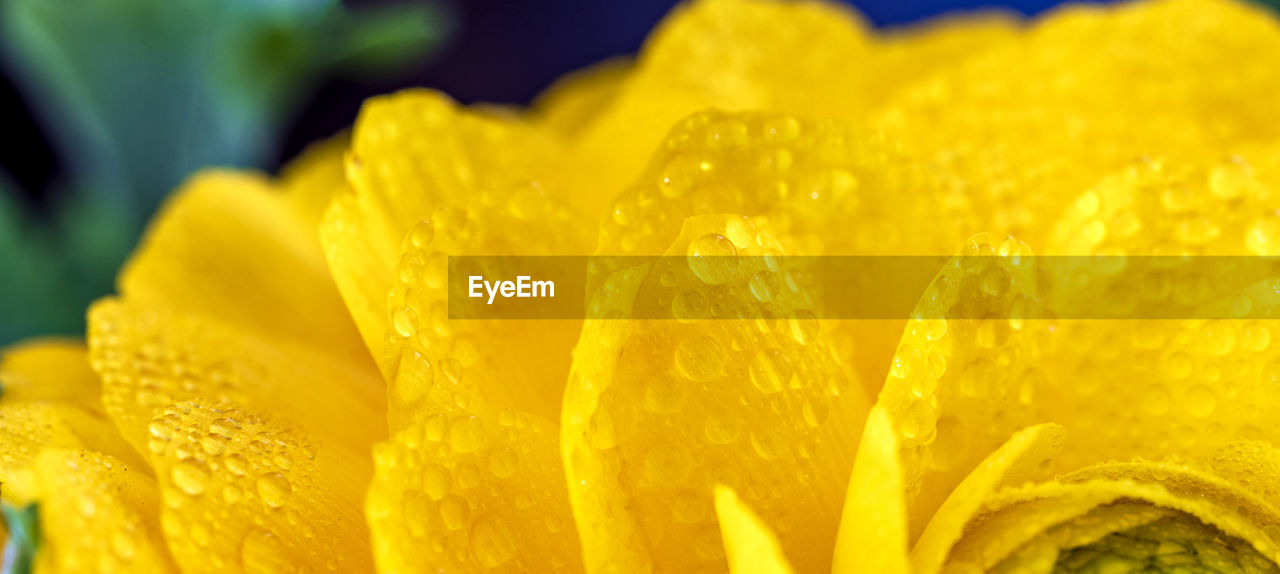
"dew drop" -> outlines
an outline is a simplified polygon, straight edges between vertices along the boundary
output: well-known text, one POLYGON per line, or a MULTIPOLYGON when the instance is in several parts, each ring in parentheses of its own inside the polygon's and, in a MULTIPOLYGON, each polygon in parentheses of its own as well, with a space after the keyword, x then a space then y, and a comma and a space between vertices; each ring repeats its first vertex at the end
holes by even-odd
POLYGON ((789 384, 793 371, 789 361, 784 354, 775 349, 759 351, 753 359, 749 371, 749 375, 754 385, 762 392, 768 394, 779 392, 789 384))
POLYGON ((700 292, 692 290, 686 290, 672 299, 672 314, 675 319, 682 321, 689 321, 704 317, 707 308, 706 299, 700 292))
POLYGON ((190 495, 196 496, 201 494, 205 491, 209 478, 208 471, 194 463, 186 462, 182 462, 174 466, 171 472, 171 476, 175 484, 183 491, 190 495))
POLYGON ((1216 396, 1212 389, 1205 385, 1196 385, 1187 390, 1184 400, 1183 408, 1190 416, 1201 418, 1206 417, 1212 414, 1216 408, 1216 396))
POLYGON ((278 508, 284 505, 287 501, 292 492, 292 487, 288 480, 280 473, 270 473, 259 477, 256 483, 256 490, 259 497, 264 503, 273 508, 278 508))
POLYGON ((720 285, 725 283, 733 277, 737 262, 737 249, 729 239, 720 234, 711 233, 702 236, 692 242, 689 247, 687 260, 691 271, 702 281, 710 285, 720 285))
POLYGON ((725 357, 720 345, 714 339, 704 336, 687 339, 678 345, 674 354, 675 365, 680 374, 695 382, 704 382, 720 376, 723 372, 725 357))
POLYGON ((510 527, 502 519, 488 515, 478 517, 472 529, 470 539, 472 551, 477 559, 483 567, 492 568, 506 563, 515 555, 517 547, 516 538, 510 527))
POLYGON ((513 475, 517 468, 519 458, 515 451, 507 447, 502 447, 492 451, 489 456, 489 464, 490 472, 495 476, 499 478, 507 478, 513 475))
POLYGON ((772 273, 768 271, 760 271, 753 276, 749 283, 749 287, 753 296, 758 300, 765 303, 772 301, 778 290, 778 281, 776 276, 772 273))
POLYGON ((404 337, 412 337, 417 331, 419 323, 419 318, 417 313, 412 307, 402 306, 396 309, 393 313, 393 324, 397 332, 404 337))
POLYGON ((474 416, 468 416, 457 419, 449 426, 448 435, 448 441, 451 448, 457 453, 468 453, 476 451, 485 443, 486 437, 484 425, 480 419, 474 416))
POLYGON ((423 472, 423 491, 433 500, 439 501, 448 494, 451 484, 449 473, 444 467, 438 464, 430 464, 423 472))
POLYGON ((467 518, 470 511, 468 503, 463 499, 456 495, 449 495, 440 501, 438 508, 442 522, 450 530, 459 530, 466 524, 467 518))

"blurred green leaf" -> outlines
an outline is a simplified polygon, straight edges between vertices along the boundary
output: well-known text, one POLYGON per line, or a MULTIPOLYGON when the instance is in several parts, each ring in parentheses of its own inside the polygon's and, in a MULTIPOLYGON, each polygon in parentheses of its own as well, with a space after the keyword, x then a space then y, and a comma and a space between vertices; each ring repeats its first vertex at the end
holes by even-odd
POLYGON ((340 15, 335 23, 339 33, 331 48, 330 61, 346 70, 364 74, 380 74, 409 64, 434 51, 447 36, 451 19, 438 5, 416 4, 403 4, 340 15))
POLYGON ((83 307, 77 308, 68 286, 62 281, 66 276, 66 268, 51 240, 48 230, 32 223, 31 213, 12 192, 6 178, 0 173, 0 270, 0 337, 0 341, 10 341, 25 335, 44 332, 72 332, 82 323, 83 307))
POLYGON ((33 571, 35 555, 41 543, 38 509, 37 505, 33 504, 20 508, 5 503, 0 510, 2 512, 6 528, 9 534, 5 544, 2 574, 29 574, 33 571))
POLYGON ((366 12, 347 13, 337 0, 0 0, 0 51, 33 105, 69 172, 68 190, 48 217, 36 218, 10 194, 0 194, 0 264, 7 268, 0 290, 0 344, 31 333, 81 333, 85 304, 111 290, 114 274, 140 235, 143 224, 171 191, 193 172, 207 166, 264 167, 272 158, 281 127, 297 103, 328 72, 382 74, 425 57, 448 31, 446 13, 425 4, 403 4, 366 12))

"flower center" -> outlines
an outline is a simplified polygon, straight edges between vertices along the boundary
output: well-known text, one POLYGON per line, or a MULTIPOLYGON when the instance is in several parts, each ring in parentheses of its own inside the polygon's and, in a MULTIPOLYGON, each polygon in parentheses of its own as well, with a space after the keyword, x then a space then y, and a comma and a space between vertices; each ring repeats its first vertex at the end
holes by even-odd
POLYGON ((1018 572, 1051 574, 1118 574, 1157 573, 1280 574, 1280 567, 1260 553, 1248 542, 1233 536, 1186 513, 1139 503, 1122 502, 1098 509, 1094 512, 1043 532, 997 565, 993 572, 1018 572), (1121 509, 1127 517, 1118 516, 1121 509))

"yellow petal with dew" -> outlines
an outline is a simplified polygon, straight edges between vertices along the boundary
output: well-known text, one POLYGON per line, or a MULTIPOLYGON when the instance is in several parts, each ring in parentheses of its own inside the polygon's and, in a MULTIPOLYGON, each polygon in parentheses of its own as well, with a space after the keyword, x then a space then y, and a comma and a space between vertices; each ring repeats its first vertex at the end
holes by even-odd
POLYGON ((725 110, 765 109, 821 116, 860 113, 864 100, 860 75, 852 71, 869 51, 865 25, 849 9, 830 3, 811 2, 793 3, 728 0, 705 0, 680 6, 652 33, 631 74, 607 107, 578 138, 563 175, 584 213, 601 214, 613 197, 640 170, 651 151, 657 147, 668 128, 687 115, 712 106, 725 110), (771 37, 770 50, 760 50, 757 46, 760 37, 771 37))
POLYGON ((116 458, 96 452, 49 448, 41 452, 34 464, 36 477, 41 491, 37 509, 42 534, 37 556, 39 572, 175 572, 176 568, 161 536, 159 520, 160 496, 155 479, 116 458))
MULTIPOLYGON (((551 137, 515 119, 462 109, 441 94, 418 90, 373 99, 366 103, 356 124, 345 168, 351 192, 334 199, 320 231, 333 274, 352 314, 385 376, 391 377, 391 365, 398 357, 396 337, 405 337, 393 322, 389 300, 403 273, 413 272, 413 265, 402 265, 402 256, 445 258, 445 253, 432 244, 437 234, 497 254, 586 254, 590 235, 558 198, 557 188, 547 184, 559 146, 551 137), (474 224, 477 213, 484 213, 484 224, 474 224), (415 253, 401 253, 406 246, 415 253)), ((438 281, 442 278, 423 276, 423 280, 438 281)))
POLYGON ((591 302, 593 319, 587 321, 577 348, 562 420, 563 453, 588 571, 599 572, 722 566, 724 559, 719 530, 711 515, 713 485, 722 484, 735 489, 775 532, 799 571, 828 569, 854 447, 868 409, 859 387, 850 384, 849 367, 824 322, 803 320, 817 306, 816 292, 783 288, 765 297, 753 294, 747 283, 791 272, 785 257, 765 258, 764 253, 787 253, 767 221, 725 214, 689 218, 664 259, 613 273, 591 302), (674 320, 621 319, 628 316, 650 317, 656 307, 685 304, 707 311, 674 320))
POLYGON ((1275 92, 1280 85, 1270 71, 1275 66, 1268 55, 1280 50, 1280 26, 1264 7, 1226 0, 1173 0, 1129 3, 1112 7, 1077 5, 1052 12, 1019 37, 938 72, 893 96, 870 120, 911 153, 967 181, 974 205, 986 218, 984 228, 1018 236, 1041 252, 1054 219, 1082 189, 1137 157, 1200 152, 1227 152, 1251 142, 1274 141, 1280 131, 1268 118, 1273 114, 1269 102, 1255 94, 1275 92), (1134 117, 1142 118, 1142 129, 1134 129, 1134 117))
POLYGON ((233 569, 249 572, 277 572, 282 570, 359 572, 372 570, 369 536, 360 508, 369 479, 369 462, 355 458, 297 428, 246 409, 194 401, 177 403, 158 412, 149 426, 155 439, 150 450, 162 493, 161 525, 167 545, 183 572, 221 572, 233 569))
POLYGON ((90 370, 83 344, 57 340, 35 340, 7 348, 0 357, 0 379, 7 390, 0 399, 0 480, 5 486, 0 492, 6 503, 24 503, 39 494, 32 483, 33 464, 42 450, 50 447, 83 448, 112 455, 144 474, 149 472, 138 453, 119 433, 104 411, 100 401, 99 377, 90 370))
MULTIPOLYGON (((971 234, 972 218, 961 185, 898 153, 892 144, 850 122, 829 121, 807 122, 786 115, 712 112, 694 114, 675 127, 641 176, 615 199, 610 216, 602 223, 598 253, 606 255, 657 255, 667 250, 685 217, 723 213, 770 216, 780 232, 791 236, 796 255, 945 255, 971 234)), ((837 332, 850 339, 855 373, 872 393, 878 392, 904 320, 833 322, 837 332)), ((598 286, 610 270, 594 275, 588 289, 598 286)))
MULTIPOLYGON (((346 277, 362 300, 377 301, 376 343, 389 384, 389 422, 394 437, 375 449, 376 474, 366 506, 379 568, 389 571, 490 568, 502 571, 581 571, 581 559, 558 450, 560 399, 581 321, 505 321, 449 318, 448 256, 586 254, 590 235, 544 182, 555 143, 518 121, 461 109, 437 94, 411 92, 371 102, 361 114, 348 164, 354 192, 332 207, 324 231, 338 277, 358 266, 384 274, 346 277), (372 234, 350 235, 349 221, 381 221, 372 234), (395 246, 392 257, 377 257, 375 243, 395 246)), ((362 304, 348 292, 353 312, 362 304)))
MULTIPOLYGON (((882 38, 871 32, 858 14, 835 2, 784 2, 749 0, 701 0, 677 7, 651 35, 630 74, 621 82, 607 107, 600 111, 580 133, 562 171, 582 211, 593 215, 606 210, 611 199, 631 180, 672 125, 684 116, 706 109, 771 111, 810 117, 861 119, 880 102, 897 92, 901 85, 929 75, 934 69, 962 59, 1014 35, 1012 19, 985 16, 940 23, 906 33, 891 33, 882 38), (768 49, 760 49, 760 38, 769 38, 768 49)), ((729 143, 737 136, 726 133, 729 143)))
POLYGON ((352 456, 366 457, 371 444, 387 436, 385 417, 385 392, 378 374, 367 360, 354 364, 328 349, 248 329, 219 317, 183 314, 132 300, 103 299, 95 304, 89 311, 90 358, 103 379, 102 402, 122 433, 140 452, 147 453, 155 438, 149 426, 160 410, 178 401, 201 399, 213 404, 246 404, 270 412, 301 427, 352 456))
POLYGON ((716 515, 720 523, 730 574, 788 574, 793 572, 784 555, 776 538, 766 525, 748 508, 743 504, 733 490, 718 484, 714 490, 716 515))
MULTIPOLYGON (((1056 564, 1070 568, 1099 551, 1137 554, 1139 559, 1148 544, 1166 544, 1159 554, 1175 555, 1186 551, 1174 525, 1193 526, 1219 541, 1222 553, 1243 561, 1256 561, 1264 568, 1239 571, 1276 571, 1277 548, 1275 539, 1266 530, 1276 528, 1275 509, 1244 489, 1224 487, 1222 480, 1180 463, 1103 464, 1066 475, 1058 480, 1009 488, 988 500, 966 529, 965 537, 952 549, 946 571, 1031 569, 1031 565, 1056 564), (1147 530, 1146 541, 1105 540, 1110 536, 1154 524, 1158 527, 1147 530), (1106 548, 1090 548, 1104 540, 1106 548)), ((1202 559, 1213 559, 1212 554, 1200 553, 1202 559)), ((1188 557, 1166 556, 1185 561, 1188 557)))
POLYGON ((314 228, 283 192, 263 177, 247 173, 210 171, 194 175, 169 201, 118 278, 119 293, 129 301, 184 314, 215 318, 224 324, 256 334, 309 345, 354 364, 367 362, 368 352, 364 349, 329 274, 314 228))
POLYGON ((906 328, 879 399, 894 423, 902 458, 913 544, 940 504, 985 457, 1005 443, 1015 431, 1042 422, 1064 422, 1052 416, 1065 407, 1059 399, 1071 389, 1048 385, 1041 356, 1047 321, 1021 321, 1016 318, 1022 309, 1038 305, 1037 270, 1026 246, 1011 238, 1000 240, 988 235, 971 238, 958 257, 947 262, 922 296, 906 328), (1005 317, 989 319, 969 319, 976 316, 1005 317), (955 318, 952 313, 963 313, 965 318, 955 318))
POLYGON ((907 574, 911 572, 908 560, 908 526, 904 495, 903 475, 897 441, 889 416, 883 407, 875 406, 870 411, 857 453, 845 500, 837 538, 832 571, 836 573, 873 572, 888 574, 907 574))
POLYGON ((920 573, 938 572, 955 542, 960 539, 965 527, 991 495, 1004 485, 1017 485, 1044 475, 1052 458, 1062 446, 1064 435, 1063 429, 1057 425, 1045 424, 1028 428, 1015 433, 1006 443, 983 460, 981 464, 961 482, 938 509, 913 547, 911 554, 912 571, 920 573))

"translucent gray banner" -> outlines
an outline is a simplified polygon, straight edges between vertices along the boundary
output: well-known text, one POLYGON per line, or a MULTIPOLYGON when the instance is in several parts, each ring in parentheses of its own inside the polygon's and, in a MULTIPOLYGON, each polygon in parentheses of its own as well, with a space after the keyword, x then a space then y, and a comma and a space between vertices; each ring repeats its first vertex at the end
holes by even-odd
POLYGON ((451 256, 448 262, 448 303, 450 319, 588 319, 733 320, 800 314, 818 319, 900 319, 913 318, 986 319, 1270 319, 1280 314, 1280 258, 1247 256, 793 256, 743 255, 710 257, 510 256, 451 256))

